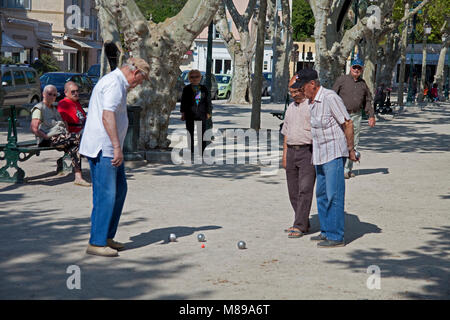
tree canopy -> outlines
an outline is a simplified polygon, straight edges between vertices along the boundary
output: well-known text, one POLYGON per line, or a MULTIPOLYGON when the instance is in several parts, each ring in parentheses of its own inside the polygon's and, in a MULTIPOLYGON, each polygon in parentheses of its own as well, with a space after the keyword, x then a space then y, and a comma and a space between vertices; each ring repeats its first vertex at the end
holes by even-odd
POLYGON ((313 12, 307 0, 293 0, 292 7, 292 17, 293 39, 295 41, 303 41, 308 40, 313 38, 315 21, 314 17, 313 12))
POLYGON ((136 4, 147 19, 152 21, 156 23, 163 22, 167 18, 175 16, 183 8, 187 1, 188 0, 135 0, 136 4))

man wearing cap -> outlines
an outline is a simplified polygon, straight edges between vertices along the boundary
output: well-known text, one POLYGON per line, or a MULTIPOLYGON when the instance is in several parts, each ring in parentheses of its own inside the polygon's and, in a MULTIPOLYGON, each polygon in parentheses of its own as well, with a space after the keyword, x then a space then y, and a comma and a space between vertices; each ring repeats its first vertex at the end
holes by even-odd
POLYGON ((90 254, 105 256, 117 256, 119 250, 124 249, 124 245, 113 240, 116 233, 127 191, 127 185, 123 161, 123 144, 128 128, 127 105, 127 92, 149 78, 150 65, 141 58, 129 58, 122 67, 118 68, 101 78, 94 88, 90 100, 87 118, 80 146, 80 153, 86 157, 89 161, 93 190, 93 207, 91 217, 91 231, 89 243, 86 252, 90 254))
POLYGON ((302 69, 299 73, 297 82, 292 87, 301 89, 309 100, 309 105, 311 117, 311 131, 313 142, 313 152, 312 159, 316 173, 316 197, 321 233, 310 240, 318 241, 318 247, 325 248, 344 246, 344 224, 345 220, 344 207, 345 192, 344 165, 346 158, 356 161, 355 152, 353 145, 353 124, 342 100, 333 90, 326 89, 320 85, 317 72, 311 69, 302 69))
MULTIPOLYGON (((356 57, 351 64, 350 73, 339 77, 335 82, 333 89, 343 100, 354 126, 354 147, 357 149, 359 142, 361 128, 362 114, 362 109, 364 108, 369 117, 368 123, 370 127, 375 127, 375 122, 374 110, 372 100, 372 95, 366 83, 362 78, 364 64, 362 60, 356 57)), ((346 179, 356 176, 352 173, 353 161, 347 160, 344 169, 344 175, 346 179)))
POLYGON ((309 218, 313 195, 315 179, 315 169, 311 161, 312 157, 311 118, 308 102, 303 92, 299 89, 294 89, 290 87, 297 81, 297 76, 293 76, 289 83, 289 92, 294 101, 287 107, 281 132, 284 136, 282 164, 286 171, 286 177, 289 197, 294 213, 294 221, 292 226, 284 231, 288 233, 288 238, 299 238, 309 231, 310 224, 309 218))

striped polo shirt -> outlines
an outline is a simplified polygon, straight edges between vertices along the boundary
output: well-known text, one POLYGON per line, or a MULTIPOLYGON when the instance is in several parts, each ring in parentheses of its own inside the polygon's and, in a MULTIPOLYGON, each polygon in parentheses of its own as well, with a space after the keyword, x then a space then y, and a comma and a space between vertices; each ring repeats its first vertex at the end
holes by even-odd
POLYGON ((346 139, 342 125, 346 120, 351 120, 342 99, 332 90, 327 89, 321 86, 313 101, 309 101, 309 105, 311 113, 311 132, 313 139, 313 155, 312 159, 314 165, 321 165, 340 157, 349 157, 346 139))

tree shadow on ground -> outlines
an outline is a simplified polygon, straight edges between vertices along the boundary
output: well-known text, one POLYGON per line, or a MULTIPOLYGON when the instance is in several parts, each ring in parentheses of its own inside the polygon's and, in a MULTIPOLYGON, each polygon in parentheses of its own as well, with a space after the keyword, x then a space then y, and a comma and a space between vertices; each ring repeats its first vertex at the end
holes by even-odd
POLYGON ((432 114, 427 110, 421 113, 405 113, 400 119, 396 119, 379 123, 373 128, 369 128, 365 120, 363 123, 360 141, 362 148, 381 153, 398 152, 429 152, 433 151, 446 152, 450 151, 450 134, 433 132, 433 126, 440 125, 450 124, 450 110, 445 109, 441 109, 438 114, 432 114))
MULTIPOLYGON (((90 215, 66 218, 60 209, 43 210, 39 209, 39 203, 28 202, 18 195, 9 198, 21 203, 21 209, 0 210, 0 237, 4 245, 0 246, 0 299, 137 299, 163 289, 158 283, 163 279, 169 280, 195 266, 182 262, 185 258, 184 254, 179 254, 168 257, 142 257, 133 260, 123 252, 118 258, 108 258, 86 255, 85 252, 90 230, 90 215), (79 266, 81 270, 81 290, 69 290, 66 282, 69 276, 66 270, 71 265, 79 266)), ((181 290, 175 294, 162 294, 154 299, 202 299, 209 296, 210 291, 200 290, 186 293, 181 290)), ((137 244, 141 245, 146 241, 156 239, 155 234, 151 233, 149 237, 143 236, 137 238, 137 244)), ((187 234, 186 230, 175 228, 180 236, 187 234)), ((206 230, 208 227, 192 228, 192 230, 206 230)), ((134 223, 130 218, 127 225, 134 223)))
POLYGON ((259 182, 273 184, 273 180, 268 179, 277 173, 280 169, 277 164, 272 171, 270 166, 262 166, 246 164, 232 164, 228 165, 224 164, 225 165, 172 165, 158 166, 152 170, 152 175, 161 176, 186 176, 208 178, 234 180, 241 180, 252 177, 259 177, 259 182), (264 172, 270 173, 265 176, 264 172))
MULTIPOLYGON (((345 212, 345 242, 347 246, 354 241, 357 240, 367 234, 376 233, 381 233, 382 229, 375 225, 370 223, 360 221, 359 217, 353 214, 345 212)), ((318 214, 314 214, 310 216, 310 233, 315 233, 320 231, 320 222, 318 214)))
MULTIPOLYGON (((52 171, 34 176, 26 176, 23 183, 8 183, 0 184, 0 192, 4 192, 14 190, 24 186, 57 186, 63 184, 69 183, 73 183, 74 179, 74 173, 57 174, 56 171, 52 171)), ((87 169, 83 169, 82 172, 83 177, 87 182, 91 182, 90 171, 87 169)))
POLYGON ((407 291, 400 288, 398 293, 400 297, 411 299, 450 299, 449 275, 450 273, 450 260, 448 259, 450 250, 450 226, 421 228, 430 232, 436 239, 426 241, 423 245, 413 250, 408 250, 401 252, 402 257, 391 253, 383 248, 375 248, 364 250, 355 250, 348 254, 350 259, 342 260, 330 260, 326 263, 340 265, 346 268, 352 269, 357 273, 371 265, 377 265, 381 271, 381 284, 384 279, 392 277, 426 282, 419 291, 415 292, 407 291))
POLYGON ((193 227, 182 226, 178 226, 156 229, 134 236, 130 237, 131 242, 125 243, 127 250, 130 250, 139 248, 158 242, 161 244, 169 244, 169 235, 173 233, 176 235, 177 239, 188 236, 200 231, 215 230, 223 227, 211 225, 209 226, 193 227))
POLYGON ((354 175, 367 175, 379 173, 385 174, 389 174, 389 169, 387 168, 382 168, 364 169, 360 169, 353 167, 353 171, 352 172, 356 174, 354 175))

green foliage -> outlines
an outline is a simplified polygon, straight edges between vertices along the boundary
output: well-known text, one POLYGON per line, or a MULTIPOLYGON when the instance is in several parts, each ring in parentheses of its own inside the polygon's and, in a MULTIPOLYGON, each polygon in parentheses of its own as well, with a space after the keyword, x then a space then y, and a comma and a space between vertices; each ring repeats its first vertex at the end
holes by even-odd
MULTIPOLYGON (((424 14, 418 15, 417 24, 418 33, 421 35, 423 31, 423 27, 425 20, 430 24, 432 29, 432 33, 428 37, 428 42, 433 43, 442 43, 442 36, 441 29, 445 21, 450 15, 450 5, 449 0, 433 0, 425 6, 424 14)), ((447 28, 450 27, 448 24, 450 21, 447 22, 447 28)))
POLYGON ((59 71, 59 66, 58 62, 54 56, 46 54, 42 54, 38 61, 31 65, 38 73, 40 77, 43 73, 59 71))
POLYGON ((6 57, 0 56, 0 64, 7 64, 11 65, 12 64, 16 64, 16 62, 10 57, 6 57))
POLYGON ((135 0, 136 4, 147 19, 151 19, 153 22, 158 23, 163 22, 167 18, 172 17, 179 13, 184 6, 188 0, 135 0))
POLYGON ((292 16, 293 38, 294 41, 304 41, 313 39, 315 21, 313 13, 311 8, 306 0, 293 0, 292 7, 292 16))

